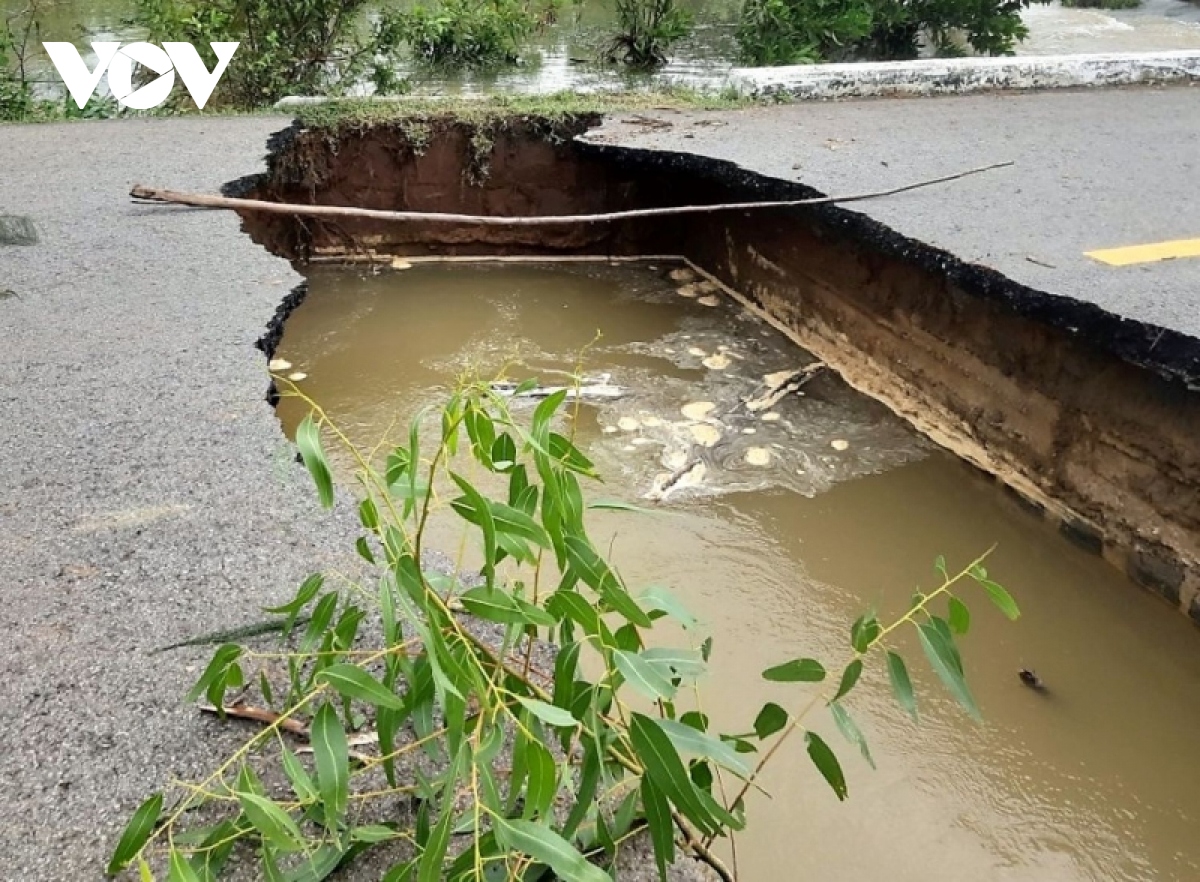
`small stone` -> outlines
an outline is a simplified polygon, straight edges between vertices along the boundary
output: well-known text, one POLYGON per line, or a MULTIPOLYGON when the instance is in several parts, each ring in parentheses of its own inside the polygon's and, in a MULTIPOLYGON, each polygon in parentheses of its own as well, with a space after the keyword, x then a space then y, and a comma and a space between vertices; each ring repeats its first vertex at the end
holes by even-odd
POLYGON ((693 346, 688 348, 687 352, 688 354, 698 358, 702 358, 706 357, 708 353, 702 348, 693 346))
POLYGON ((397 257, 392 259, 391 264, 392 268, 398 270, 407 270, 412 268, 412 263, 402 258, 397 257))
POLYGON ((635 431, 639 428, 640 424, 637 419, 630 417, 623 417, 618 420, 617 425, 620 430, 627 432, 635 431))
POLYGON ((745 456, 745 460, 748 464, 756 466, 765 466, 769 464, 771 459, 771 453, 768 449, 760 447, 751 447, 746 450, 745 456))
POLYGON ((694 282, 698 277, 694 271, 686 267, 680 267, 670 271, 668 277, 673 281, 679 283, 687 283, 694 282))
POLYGON ((702 294, 710 294, 720 292, 720 287, 714 282, 710 280, 702 280, 695 285, 697 291, 702 294))
POLYGON ((704 419, 715 407, 714 402, 700 401, 685 404, 681 409, 683 416, 690 420, 700 421, 704 419))
POLYGON ((844 451, 848 449, 850 445, 845 439, 835 439, 830 442, 830 446, 835 450, 839 451, 844 451))
POLYGON ((605 425, 602 430, 604 434, 613 434, 619 431, 618 427, 614 425, 605 425))
POLYGON ((695 441, 702 446, 707 447, 712 447, 720 440, 721 434, 718 428, 708 424, 700 423, 689 426, 689 429, 695 441))
POLYGON ((695 284, 684 284, 675 291, 680 296, 691 299, 696 298, 700 293, 695 284))
POLYGON ((665 457, 664 464, 673 470, 677 470, 683 467, 688 462, 688 451, 684 450, 674 450, 665 457))
POLYGON ((292 363, 284 359, 278 358, 269 360, 268 369, 273 372, 279 372, 286 371, 292 368, 292 363))
POLYGON ((742 429, 742 434, 747 435, 751 435, 756 434, 756 429, 752 427, 747 427, 742 429))
POLYGON ((728 356, 718 353, 703 359, 702 364, 706 367, 713 370, 723 370, 729 367, 731 360, 728 356))
POLYGON ((761 415, 760 420, 767 422, 773 422, 777 421, 781 418, 779 412, 770 411, 761 415))
POLYGON ((697 303, 707 307, 714 307, 720 304, 720 299, 714 295, 706 295, 698 299, 697 303))
POLYGON ((307 379, 308 376, 306 372, 294 372, 288 375, 288 379, 292 381, 298 382, 307 379))

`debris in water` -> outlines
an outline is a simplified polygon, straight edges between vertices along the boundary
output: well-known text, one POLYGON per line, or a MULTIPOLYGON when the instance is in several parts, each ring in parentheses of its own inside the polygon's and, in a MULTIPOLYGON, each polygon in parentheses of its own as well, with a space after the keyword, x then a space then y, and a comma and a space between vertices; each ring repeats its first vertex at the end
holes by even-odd
POLYGON ((695 441, 702 446, 707 447, 712 447, 720 440, 721 432, 714 426, 704 423, 693 424, 688 427, 695 441))
POLYGON ((287 378, 292 381, 297 382, 307 379, 308 375, 304 372, 299 371, 291 373, 287 378))
POLYGON ((830 442, 830 446, 835 450, 839 451, 844 451, 848 449, 850 445, 845 439, 835 439, 830 442))
POLYGON ((645 498, 658 501, 664 500, 674 490, 697 486, 702 482, 706 472, 706 465, 698 459, 689 459, 678 469, 672 473, 660 473, 654 480, 651 490, 646 494, 645 498))
POLYGON ((1047 691, 1047 687, 1041 678, 1035 671, 1028 669, 1021 669, 1018 673, 1019 678, 1023 684, 1037 691, 1043 692, 1047 691))
POLYGON ((714 402, 702 401, 687 403, 681 409, 683 416, 690 420, 698 421, 704 419, 715 407, 714 402))
POLYGON ((752 413, 768 409, 776 404, 787 395, 796 392, 816 374, 825 365, 820 362, 815 362, 802 368, 788 371, 781 371, 765 375, 756 395, 746 401, 746 408, 752 413))
POLYGON ((717 296, 709 294, 699 298, 696 302, 707 307, 714 307, 720 304, 720 300, 717 296))
POLYGON ((687 353, 695 357, 704 358, 709 354, 702 348, 693 346, 688 348, 687 353))
POLYGON ((771 453, 768 449, 760 447, 751 447, 746 450, 745 455, 745 460, 748 464, 756 466, 765 466, 769 464, 771 459, 771 453))
POLYGON ((613 434, 619 431, 618 427, 614 425, 604 425, 602 431, 606 434, 613 434))
POLYGON ((392 268, 398 270, 404 270, 411 269, 413 265, 410 261, 397 257, 391 261, 392 268))
POLYGON ((617 424, 619 429, 626 432, 630 432, 635 431, 639 428, 640 424, 637 419, 630 417, 623 417, 619 419, 617 424))
POLYGON ((676 293, 683 297, 691 299, 700 295, 695 284, 685 284, 677 289, 676 293))
POLYGON ((706 279, 695 284, 696 290, 703 294, 710 294, 720 292, 720 287, 715 282, 706 279))
POLYGON ((623 445, 622 451, 627 452, 634 452, 637 448, 632 445, 633 444, 623 445))
POLYGON ((694 271, 686 267, 680 267, 670 271, 668 277, 673 281, 679 283, 687 283, 696 281, 698 277, 694 271))
POLYGON ((656 416, 651 415, 642 417, 641 422, 644 427, 656 427, 662 425, 662 420, 656 416))
POLYGON ((713 370, 723 370, 729 367, 731 360, 728 356, 722 353, 718 353, 703 359, 702 364, 706 367, 713 370))
POLYGON ((779 413, 774 411, 770 411, 764 414, 759 418, 763 421, 768 422, 773 422, 778 421, 781 417, 779 413))
POLYGON ((542 399, 565 390, 567 400, 573 400, 577 397, 586 399, 591 398, 613 400, 622 398, 627 392, 624 388, 611 383, 611 375, 606 373, 594 378, 584 378, 580 386, 539 386, 516 393, 520 384, 509 381, 497 381, 490 384, 491 389, 499 395, 519 398, 542 399))
POLYGON ((289 370, 293 367, 292 363, 284 359, 270 359, 268 366, 269 371, 276 372, 280 372, 289 370))
POLYGON ((742 429, 742 434, 749 435, 756 434, 756 429, 752 427, 747 427, 742 429))
POLYGON ((632 439, 631 444, 635 446, 642 446, 655 443, 653 439, 642 437, 639 437, 632 439))

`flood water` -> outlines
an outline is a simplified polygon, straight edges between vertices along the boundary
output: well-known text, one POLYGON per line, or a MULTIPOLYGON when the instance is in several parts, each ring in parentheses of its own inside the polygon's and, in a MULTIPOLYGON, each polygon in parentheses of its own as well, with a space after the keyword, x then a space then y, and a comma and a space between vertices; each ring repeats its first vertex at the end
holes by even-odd
MULTIPOLYGON (((884 620, 903 609, 915 585, 933 586, 932 560, 940 553, 960 566, 996 542, 988 570, 1016 595, 1024 616, 1010 624, 981 597, 970 596, 973 618, 963 657, 986 721, 975 725, 945 698, 913 646, 904 647, 917 683, 922 717, 915 725, 892 703, 883 670, 871 668, 850 704, 871 745, 879 769, 872 771, 830 726, 817 725, 843 759, 851 798, 840 804, 813 770, 799 743, 773 767, 766 784, 775 798, 751 800, 749 829, 737 841, 742 880, 945 880, 1193 880, 1200 877, 1200 765, 1193 746, 1200 727, 1200 634, 1178 613, 1134 587, 1101 560, 1078 550, 996 487, 830 376, 821 374, 762 420, 729 408, 767 374, 812 360, 762 322, 724 298, 713 307, 678 295, 666 266, 585 264, 420 265, 405 271, 312 270, 309 296, 289 319, 278 355, 308 375, 300 383, 358 443, 373 445, 396 419, 402 427, 421 405, 439 401, 463 372, 538 376, 550 384, 579 360, 588 375, 607 373, 627 396, 581 408, 575 435, 607 480, 590 495, 656 506, 642 498, 694 431, 681 407, 699 401, 713 402, 723 435, 704 455, 709 467, 699 485, 670 495, 650 514, 595 512, 591 521, 599 547, 608 547, 630 585, 663 584, 685 599, 715 637, 714 672, 704 687, 706 709, 721 725, 744 729, 765 699, 795 707, 798 693, 760 680, 762 668, 799 655, 842 659, 850 621, 874 604, 884 620), (1020 685, 1016 671, 1035 668, 1051 689, 1045 696, 1020 685)), ((284 399, 278 413, 289 434, 304 414, 298 401, 284 399)))
MULTIPOLYGON (((492 71, 444 71, 405 63, 401 72, 411 78, 415 92, 422 94, 541 93, 565 90, 587 91, 680 83, 715 90, 727 83, 738 54, 734 35, 742 0, 681 0, 680 5, 691 12, 695 25, 693 32, 673 49, 669 65, 654 74, 634 73, 616 67, 588 63, 615 31, 615 11, 611 0, 575 0, 562 5, 558 22, 530 40, 519 65, 492 71)), ((1053 3, 1032 5, 1021 14, 1031 34, 1013 49, 1016 55, 1043 55, 1200 49, 1200 4, 1178 0, 1144 0, 1140 8, 1125 10, 1076 9, 1053 3)), ((54 0, 42 6, 43 26, 41 40, 69 40, 84 48, 91 39, 135 40, 142 34, 129 24, 136 9, 136 0, 54 0)), ((40 50, 33 58, 34 75, 45 94, 61 92, 59 80, 40 50)), ((15 15, 28 7, 28 0, 0 0, 0 13, 15 15)), ((400 0, 401 7, 415 0, 400 0)))

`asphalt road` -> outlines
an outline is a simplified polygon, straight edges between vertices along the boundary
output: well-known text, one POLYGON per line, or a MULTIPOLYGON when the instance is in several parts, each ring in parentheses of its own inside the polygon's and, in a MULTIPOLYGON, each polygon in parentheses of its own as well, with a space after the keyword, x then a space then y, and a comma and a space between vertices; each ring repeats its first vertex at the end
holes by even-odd
POLYGON ((671 125, 647 125, 646 116, 617 115, 588 139, 640 147, 701 153, 833 194, 871 192, 998 162, 1013 161, 1014 166, 934 187, 849 206, 914 239, 941 248, 966 261, 985 265, 1030 288, 1093 303, 1112 313, 1200 338, 1200 257, 1120 267, 1107 266, 1085 256, 1085 251, 1200 237, 1200 87, 1180 86, 1168 88, 973 95, 932 99, 887 99, 758 107, 737 112, 655 113, 654 119, 671 125))

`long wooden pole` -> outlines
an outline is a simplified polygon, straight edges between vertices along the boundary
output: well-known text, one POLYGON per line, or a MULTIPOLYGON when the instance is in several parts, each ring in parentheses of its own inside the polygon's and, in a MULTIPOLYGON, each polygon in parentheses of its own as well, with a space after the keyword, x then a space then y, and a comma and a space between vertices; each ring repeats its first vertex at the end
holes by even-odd
POLYGON ((729 211, 851 203, 890 196, 1014 165, 1011 160, 878 191, 838 196, 825 196, 805 199, 659 207, 583 215, 517 216, 468 215, 452 213, 369 209, 347 206, 308 205, 187 193, 135 185, 129 193, 135 200, 186 205, 192 207, 320 217, 353 218, 391 222, 447 223, 499 227, 513 227, 588 224, 634 219, 729 211))

